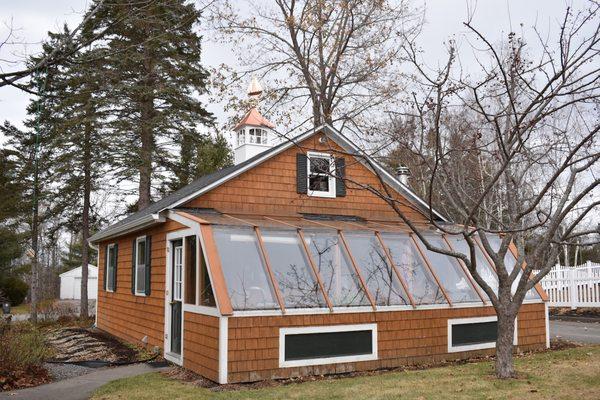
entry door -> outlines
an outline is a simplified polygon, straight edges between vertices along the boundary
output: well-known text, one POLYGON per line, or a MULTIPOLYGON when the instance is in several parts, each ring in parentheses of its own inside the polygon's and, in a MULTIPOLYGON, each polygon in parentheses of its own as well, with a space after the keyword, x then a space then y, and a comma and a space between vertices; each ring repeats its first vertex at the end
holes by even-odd
POLYGON ((182 334, 181 330, 182 324, 182 294, 183 287, 182 283, 183 279, 183 244, 182 240, 177 240, 172 242, 172 260, 171 264, 172 268, 171 274, 172 278, 171 299, 170 303, 171 313, 170 352, 177 354, 181 354, 181 340, 182 334))

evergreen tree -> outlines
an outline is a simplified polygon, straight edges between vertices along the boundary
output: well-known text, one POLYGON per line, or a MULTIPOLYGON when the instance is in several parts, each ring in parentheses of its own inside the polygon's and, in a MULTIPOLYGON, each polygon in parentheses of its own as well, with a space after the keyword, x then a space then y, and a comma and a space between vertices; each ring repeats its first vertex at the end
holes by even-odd
POLYGON ((194 5, 181 0, 110 0, 95 14, 86 28, 86 34, 92 35, 96 32, 106 30, 103 45, 107 84, 106 90, 112 113, 111 128, 114 143, 118 143, 120 171, 124 179, 138 180, 138 194, 137 209, 143 209, 151 203, 152 180, 167 172, 175 153, 173 147, 186 146, 186 138, 199 138, 198 126, 211 124, 213 119, 199 99, 199 95, 205 92, 207 73, 201 64, 201 37, 193 30, 200 14, 194 5))

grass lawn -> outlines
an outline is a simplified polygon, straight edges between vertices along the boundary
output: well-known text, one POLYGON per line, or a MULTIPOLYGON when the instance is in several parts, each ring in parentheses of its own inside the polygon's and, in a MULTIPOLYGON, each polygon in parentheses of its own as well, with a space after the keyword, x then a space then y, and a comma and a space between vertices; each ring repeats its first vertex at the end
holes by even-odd
POLYGON ((30 312, 30 309, 29 304, 24 303, 17 306, 11 307, 11 313, 15 315, 20 314, 26 314, 30 312))
POLYGON ((501 382, 492 376, 492 362, 481 362, 404 372, 385 372, 375 375, 297 383, 257 389, 245 389, 234 391, 217 392, 172 380, 155 373, 114 381, 97 390, 93 400, 132 399, 276 399, 399 399, 523 399, 587 399, 600 398, 600 346, 587 346, 571 349, 541 353, 520 357, 516 363, 520 378, 501 382))

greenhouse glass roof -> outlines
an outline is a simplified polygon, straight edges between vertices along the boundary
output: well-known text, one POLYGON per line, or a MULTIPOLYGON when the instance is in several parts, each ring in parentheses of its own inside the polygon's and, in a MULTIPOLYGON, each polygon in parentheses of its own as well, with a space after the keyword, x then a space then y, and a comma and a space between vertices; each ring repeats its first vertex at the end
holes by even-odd
MULTIPOLYGON (((488 297, 477 285, 464 265, 455 258, 430 251, 411 233, 399 224, 381 224, 370 221, 335 221, 301 218, 241 216, 202 213, 194 215, 199 222, 212 225, 212 235, 225 286, 233 311, 254 310, 274 310, 368 306, 374 309, 389 306, 411 306, 481 302, 489 303, 488 297)), ((493 289, 497 290, 498 284, 495 270, 479 242, 476 249, 478 269, 482 277, 493 289)), ((436 246, 467 253, 468 245, 461 237, 449 237, 428 232, 426 238, 436 246)), ((509 250, 505 262, 509 270, 517 265, 515 258, 509 250)), ((533 288, 527 295, 527 299, 541 299, 533 288)), ((491 241, 498 248, 501 239, 491 241)))

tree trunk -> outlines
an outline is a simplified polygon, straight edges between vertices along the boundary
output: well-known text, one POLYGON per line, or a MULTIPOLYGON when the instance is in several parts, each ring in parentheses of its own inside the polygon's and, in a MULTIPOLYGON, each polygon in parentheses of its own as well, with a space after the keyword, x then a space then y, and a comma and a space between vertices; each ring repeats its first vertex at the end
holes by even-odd
POLYGON ((139 185, 139 191, 138 210, 142 210, 151 204, 151 182, 152 166, 153 144, 153 129, 154 105, 154 88, 155 84, 154 75, 154 61, 153 56, 148 44, 144 49, 144 57, 145 75, 142 80, 145 92, 141 97, 140 106, 140 138, 141 142, 139 172, 140 176, 139 185))
POLYGON ((89 316, 88 303, 88 279, 89 249, 88 244, 90 220, 89 216, 90 212, 91 180, 91 130, 93 129, 90 122, 91 106, 88 101, 86 113, 88 117, 84 128, 83 159, 84 183, 82 219, 82 271, 80 309, 80 318, 86 318, 89 316))
POLYGON ((513 356, 514 330, 515 326, 515 316, 510 313, 498 312, 497 310, 498 320, 498 336, 496 346, 496 352, 495 369, 497 377, 503 379, 514 378, 515 374, 513 356))
MULTIPOLYGON (((38 253, 39 243, 38 238, 39 222, 37 198, 37 194, 34 194, 34 200, 31 235, 32 239, 32 248, 33 256, 32 254, 31 273, 30 296, 30 318, 32 323, 37 323, 38 304, 39 298, 38 299, 39 292, 38 288, 39 284, 39 264, 38 253)), ((34 185, 36 186, 33 190, 37 190, 37 173, 36 173, 34 185)))

